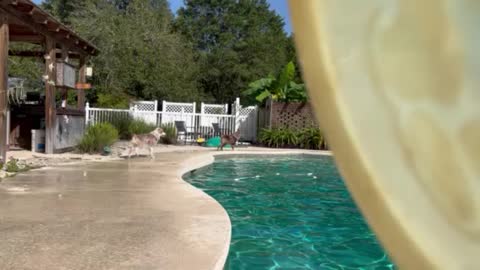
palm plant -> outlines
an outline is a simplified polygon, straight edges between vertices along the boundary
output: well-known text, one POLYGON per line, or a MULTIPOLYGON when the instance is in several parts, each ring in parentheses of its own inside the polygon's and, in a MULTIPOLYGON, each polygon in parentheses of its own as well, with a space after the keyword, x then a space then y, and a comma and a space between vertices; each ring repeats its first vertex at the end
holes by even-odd
POLYGON ((305 102, 307 99, 307 95, 305 85, 294 82, 296 68, 293 62, 289 62, 276 77, 270 75, 269 77, 260 79, 250 83, 248 89, 241 93, 246 97, 254 97, 257 103, 263 104, 266 99, 271 96, 273 100, 289 102, 296 101, 305 102))

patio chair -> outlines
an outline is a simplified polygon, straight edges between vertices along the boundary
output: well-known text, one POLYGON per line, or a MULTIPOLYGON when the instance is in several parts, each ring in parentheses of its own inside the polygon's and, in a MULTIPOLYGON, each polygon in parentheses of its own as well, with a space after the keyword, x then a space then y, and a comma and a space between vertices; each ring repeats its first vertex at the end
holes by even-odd
POLYGON ((212 124, 214 131, 214 136, 219 136, 223 135, 221 133, 221 129, 218 123, 212 123, 212 124))
POLYGON ((175 125, 177 132, 177 140, 178 142, 178 138, 183 135, 184 137, 184 144, 186 144, 187 140, 188 137, 192 137, 195 133, 191 132, 188 132, 185 123, 185 121, 175 121, 175 125))

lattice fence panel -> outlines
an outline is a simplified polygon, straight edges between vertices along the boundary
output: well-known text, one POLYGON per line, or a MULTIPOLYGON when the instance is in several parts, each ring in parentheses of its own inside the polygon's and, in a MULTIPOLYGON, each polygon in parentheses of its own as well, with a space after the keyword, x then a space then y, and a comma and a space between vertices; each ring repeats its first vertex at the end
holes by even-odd
POLYGON ((163 109, 162 107, 163 112, 170 113, 194 113, 195 111, 195 103, 180 103, 168 102, 164 101, 163 104, 163 109))
POLYGON ((157 111, 158 107, 157 101, 135 101, 130 103, 130 109, 134 109, 136 107, 137 110, 142 111, 157 111))
POLYGON ((135 119, 145 121, 146 123, 153 124, 157 125, 157 118, 158 102, 156 101, 134 101, 130 103, 130 111, 135 112, 132 114, 135 119), (142 113, 135 113, 136 112, 134 111, 140 112, 142 113), (152 112, 150 113, 145 113, 147 112, 152 112))
POLYGON ((271 109, 271 126, 274 128, 279 128, 284 127, 296 129, 300 129, 308 127, 317 127, 317 122, 314 113, 309 103, 293 103, 273 102, 271 109))
POLYGON ((201 112, 204 114, 227 114, 228 110, 228 108, 227 104, 206 104, 202 103, 201 112))
POLYGON ((212 127, 214 122, 220 124, 218 120, 214 117, 211 117, 211 115, 227 115, 228 111, 228 105, 226 104, 209 104, 201 103, 201 112, 200 125, 203 127, 212 127))
POLYGON ((162 106, 162 112, 163 110, 162 119, 162 123, 172 123, 176 121, 184 121, 187 127, 191 127, 195 126, 195 118, 196 106, 195 102, 191 103, 185 103, 171 102, 163 101, 162 106))

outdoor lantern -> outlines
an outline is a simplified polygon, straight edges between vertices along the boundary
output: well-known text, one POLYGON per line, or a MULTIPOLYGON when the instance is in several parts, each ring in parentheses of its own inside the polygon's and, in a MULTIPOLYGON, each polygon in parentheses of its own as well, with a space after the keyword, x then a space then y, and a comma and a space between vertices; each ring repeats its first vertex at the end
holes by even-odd
POLYGON ((85 71, 85 75, 88 77, 92 77, 93 75, 93 67, 87 67, 85 71))
MULTIPOLYGON (((71 65, 67 63, 63 62, 57 62, 56 67, 56 85, 60 87, 64 87, 73 88, 75 87, 75 68, 71 65)), ((55 86, 55 82, 51 81, 53 82, 55 86)))

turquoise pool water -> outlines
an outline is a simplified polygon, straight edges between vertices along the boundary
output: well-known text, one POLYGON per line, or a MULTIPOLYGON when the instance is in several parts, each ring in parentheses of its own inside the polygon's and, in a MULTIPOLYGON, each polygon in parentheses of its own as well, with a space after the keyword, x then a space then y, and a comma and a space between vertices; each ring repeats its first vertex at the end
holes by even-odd
POLYGON ((220 159, 211 165, 186 175, 185 179, 195 186, 200 188, 220 202, 227 211, 232 221, 232 239, 228 261, 225 269, 243 269, 247 270, 264 269, 365 269, 380 270, 395 269, 364 220, 351 198, 331 158, 326 157, 293 156, 281 157, 261 156, 263 157, 241 157, 220 159))

